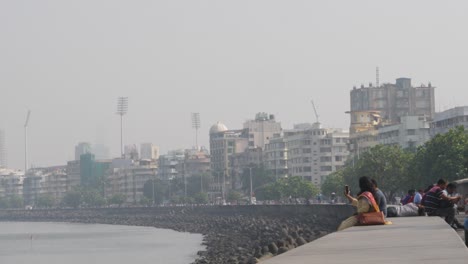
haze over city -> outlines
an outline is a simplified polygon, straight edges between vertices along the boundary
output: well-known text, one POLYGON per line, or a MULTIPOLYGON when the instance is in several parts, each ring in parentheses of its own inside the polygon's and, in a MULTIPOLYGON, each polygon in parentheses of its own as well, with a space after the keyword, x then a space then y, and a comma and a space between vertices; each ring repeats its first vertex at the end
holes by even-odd
POLYGON ((380 67, 380 83, 393 82, 400 77, 410 77, 415 85, 431 82, 436 88, 436 111, 467 104, 468 91, 463 89, 468 70, 464 63, 468 58, 468 36, 464 34, 468 19, 466 15, 468 4, 463 1, 442 2, 438 1, 394 1, 386 3, 371 1, 324 1, 320 3, 309 1, 237 1, 233 2, 207 1, 2 1, 0 5, 0 85, 1 89, 0 128, 5 130, 9 167, 22 169, 24 160, 23 125, 29 108, 32 112, 29 127, 30 164, 37 166, 62 165, 73 158, 74 146, 81 141, 105 144, 111 148, 111 156, 118 156, 120 149, 119 117, 115 115, 117 96, 129 96, 129 112, 124 118, 124 144, 153 143, 161 147, 161 154, 171 149, 188 148, 195 144, 194 132, 191 127, 190 112, 201 113, 200 145, 208 146, 208 128, 219 120, 231 129, 240 128, 246 119, 254 119, 255 113, 264 111, 275 115, 285 129, 295 124, 315 121, 310 99, 314 100, 322 123, 328 127, 348 128, 349 92, 354 87, 376 82, 376 67, 380 67))

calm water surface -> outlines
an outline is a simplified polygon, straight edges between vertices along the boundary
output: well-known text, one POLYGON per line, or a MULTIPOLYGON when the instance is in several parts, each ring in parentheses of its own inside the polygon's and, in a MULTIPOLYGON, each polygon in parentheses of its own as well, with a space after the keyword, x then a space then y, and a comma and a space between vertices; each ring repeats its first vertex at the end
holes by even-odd
POLYGON ((147 227, 61 223, 0 222, 0 264, 91 264, 95 263, 104 264, 138 264, 142 263, 163 264, 189 264, 196 258, 197 251, 202 250, 202 235, 196 234, 182 233, 170 230, 147 227))

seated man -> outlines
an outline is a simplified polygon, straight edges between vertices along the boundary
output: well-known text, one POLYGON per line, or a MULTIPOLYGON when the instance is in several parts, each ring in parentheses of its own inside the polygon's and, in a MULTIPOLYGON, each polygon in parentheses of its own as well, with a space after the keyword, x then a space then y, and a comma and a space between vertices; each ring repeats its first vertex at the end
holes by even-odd
POLYGON ((450 225, 453 223, 455 216, 455 209, 453 206, 449 207, 444 207, 442 201, 447 201, 451 202, 456 203, 460 200, 460 196, 454 197, 448 197, 443 191, 447 185, 447 181, 443 179, 439 179, 436 185, 429 190, 425 195, 423 199, 422 203, 426 212, 428 216, 438 216, 445 217, 445 221, 450 225))
POLYGON ((413 189, 409 190, 408 191, 408 192, 406 196, 401 200, 401 204, 404 205, 409 204, 407 203, 412 203, 414 198, 415 192, 415 190, 413 189))
MULTIPOLYGON (((460 196, 456 193, 457 187, 456 183, 449 183, 444 191, 443 191, 446 196, 451 197, 458 197, 460 196)), ((457 204, 449 201, 442 201, 441 203, 441 207, 445 208, 446 207, 454 207, 455 211, 455 213, 458 213, 458 208, 457 204)), ((459 228, 464 228, 464 227, 455 217, 453 221, 451 224, 452 227, 456 229, 459 228)))

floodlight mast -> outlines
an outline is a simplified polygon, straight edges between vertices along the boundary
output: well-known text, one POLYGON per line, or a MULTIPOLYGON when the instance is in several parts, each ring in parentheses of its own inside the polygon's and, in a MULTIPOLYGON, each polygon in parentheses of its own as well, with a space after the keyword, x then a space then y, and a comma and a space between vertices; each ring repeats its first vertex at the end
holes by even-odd
POLYGON ((193 113, 191 114, 192 120, 192 129, 193 127, 196 131, 196 146, 197 150, 199 148, 198 141, 198 129, 199 129, 201 125, 200 118, 200 113, 193 113))
POLYGON ((28 110, 25 123, 24 126, 24 139, 25 153, 24 176, 26 176, 26 174, 28 167, 28 130, 28 125, 30 117, 31 111, 32 110, 28 110))
POLYGON ((118 97, 117 104, 117 110, 116 114, 119 115, 120 115, 120 123, 121 141, 121 157, 124 158, 123 145, 123 117, 126 113, 127 115, 128 107, 128 97, 118 97))

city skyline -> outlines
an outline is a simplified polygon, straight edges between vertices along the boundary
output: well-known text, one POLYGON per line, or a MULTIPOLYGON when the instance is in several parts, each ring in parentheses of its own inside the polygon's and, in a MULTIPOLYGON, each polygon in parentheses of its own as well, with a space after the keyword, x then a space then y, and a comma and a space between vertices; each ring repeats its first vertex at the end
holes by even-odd
POLYGON ((0 3, 0 32, 3 37, 0 53, 3 59, 0 63, 2 98, 0 106, 0 129, 5 130, 9 168, 24 168, 23 124, 28 109, 32 110, 29 128, 29 165, 44 166, 59 165, 73 159, 73 147, 81 141, 110 146, 112 157, 118 156, 120 147, 119 118, 115 114, 115 99, 120 96, 129 96, 129 110, 124 127, 124 144, 155 143, 163 153, 171 149, 188 148, 196 144, 189 113, 199 112, 202 119, 198 143, 207 147, 209 127, 219 121, 231 129, 240 128, 244 121, 263 111, 274 114, 284 128, 291 128, 295 123, 314 122, 315 118, 310 100, 314 100, 323 126, 349 129, 349 117, 344 112, 349 110, 349 93, 352 87, 376 82, 375 67, 380 67, 380 83, 391 82, 400 77, 412 78, 414 85, 431 82, 435 86, 436 112, 468 103, 465 99, 468 92, 461 89, 468 70, 463 65, 468 56, 466 49, 468 38, 461 33, 468 22, 461 6, 468 6, 464 1, 452 6, 434 1, 396 1, 386 4, 363 1, 324 3, 264 1, 255 2, 219 3, 209 1, 202 3, 144 2, 138 6, 124 1, 65 3, 46 1, 41 3, 31 2, 28 8, 17 2, 0 3))

